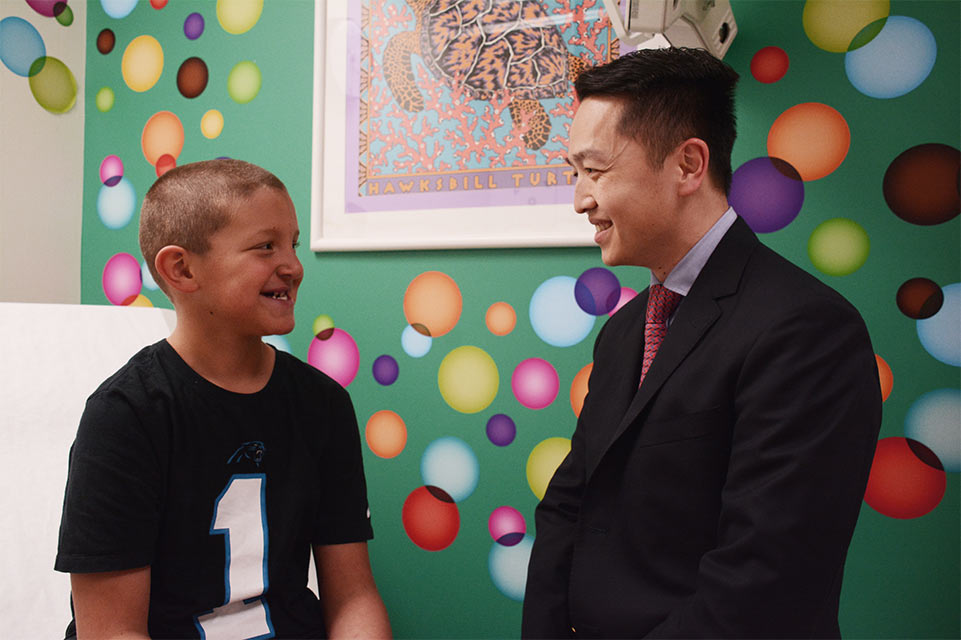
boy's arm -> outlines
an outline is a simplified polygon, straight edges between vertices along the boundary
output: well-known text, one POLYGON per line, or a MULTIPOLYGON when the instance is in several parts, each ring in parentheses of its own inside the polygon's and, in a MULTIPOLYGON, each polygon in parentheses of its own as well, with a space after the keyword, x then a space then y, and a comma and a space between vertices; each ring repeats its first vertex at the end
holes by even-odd
POLYGON ((344 544, 318 545, 313 546, 322 606, 324 610, 328 636, 332 638, 392 638, 387 612, 375 584, 371 569, 366 542, 344 544))
POLYGON ((71 585, 78 640, 107 638, 148 639, 148 621, 150 582, 150 566, 121 571, 93 573, 71 573, 71 585))

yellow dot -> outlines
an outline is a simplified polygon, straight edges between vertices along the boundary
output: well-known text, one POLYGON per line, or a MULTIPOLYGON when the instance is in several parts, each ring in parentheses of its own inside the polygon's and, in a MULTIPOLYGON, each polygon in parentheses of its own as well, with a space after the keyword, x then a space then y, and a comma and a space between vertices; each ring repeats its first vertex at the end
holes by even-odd
POLYGON ((146 307, 152 307, 154 306, 150 300, 145 296, 141 293, 136 296, 136 298, 127 306, 146 307))
POLYGON ((224 124, 224 119, 222 114, 219 110, 211 109, 204 114, 201 120, 201 132, 206 138, 211 139, 218 137, 222 132, 224 124))
POLYGON ((802 21, 804 31, 813 44, 826 51, 837 53, 843 53, 848 51, 856 37, 864 28, 878 20, 886 18, 890 12, 890 0, 808 0, 803 8, 802 21))
POLYGON ((449 406, 457 411, 470 414, 480 412, 489 406, 497 394, 499 383, 498 371, 495 362, 485 351, 473 346, 462 346, 451 351, 442 361, 438 371, 438 385, 442 396, 449 406))
POLYGON ((571 440, 561 437, 553 437, 545 440, 534 447, 528 459, 526 469, 527 480, 532 491, 539 500, 543 498, 549 483, 558 467, 571 450, 571 440))
POLYGON ((226 32, 236 35, 244 33, 254 27, 261 15, 264 4, 264 0, 217 0, 216 15, 219 23, 226 32))
POLYGON ((312 323, 312 328, 314 335, 322 339, 326 339, 332 334, 335 324, 332 318, 326 314, 319 314, 312 323))
POLYGON ((141 35, 131 41, 124 52, 121 63, 122 78, 131 90, 138 92, 144 92, 152 88, 158 82, 163 70, 164 56, 162 47, 154 37, 147 35, 141 35))

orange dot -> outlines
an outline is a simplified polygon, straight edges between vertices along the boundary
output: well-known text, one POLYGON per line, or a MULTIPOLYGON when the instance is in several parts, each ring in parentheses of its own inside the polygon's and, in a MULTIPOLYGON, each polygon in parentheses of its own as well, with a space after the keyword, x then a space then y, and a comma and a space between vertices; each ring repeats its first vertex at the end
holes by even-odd
POLYGON ((876 359, 879 375, 880 384, 882 396, 882 401, 886 401, 890 394, 893 388, 893 374, 891 368, 882 357, 876 354, 876 359))
POLYGON ((802 103, 788 109, 777 118, 770 128, 767 141, 768 155, 788 162, 799 174, 803 181, 817 180, 828 175, 838 168, 845 158, 850 146, 851 137, 849 128, 843 116, 836 109, 821 103, 802 103))
POLYGON ((501 336, 509 334, 516 327, 516 313, 512 306, 505 302, 496 302, 489 307, 485 316, 485 322, 487 327, 494 335, 501 336))
POLYGON ((175 159, 179 157, 184 143, 184 130, 180 119, 174 114, 168 111, 160 111, 150 117, 144 127, 142 134, 142 149, 145 157, 151 165, 156 166, 161 156, 168 154, 175 159))
POLYGON ((572 409, 576 417, 579 417, 588 391, 588 381, 593 367, 593 363, 589 363, 582 368, 575 376, 572 383, 570 393, 570 400, 572 409))
POLYGON ((417 276, 409 285, 404 296, 403 308, 407 322, 420 332, 431 337, 441 336, 449 332, 458 322, 462 309, 462 295, 456 283, 449 275, 436 271, 428 271, 417 276))
POLYGON ((407 439, 407 430, 403 419, 395 412, 388 410, 380 410, 371 416, 366 425, 365 437, 369 447, 374 454, 382 458, 393 458, 400 454, 405 447, 407 439))

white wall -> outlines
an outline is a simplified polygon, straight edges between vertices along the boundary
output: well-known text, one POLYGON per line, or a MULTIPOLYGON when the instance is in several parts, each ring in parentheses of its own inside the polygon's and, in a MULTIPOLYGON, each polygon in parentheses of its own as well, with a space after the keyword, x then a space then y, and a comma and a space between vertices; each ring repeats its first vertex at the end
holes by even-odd
POLYGON ((42 108, 33 97, 27 79, 15 74, 0 62, 0 301, 80 303, 80 271, 86 30, 86 0, 70 0, 69 5, 74 14, 74 23, 66 28, 53 18, 41 16, 22 0, 0 0, 0 19, 15 16, 25 19, 37 29, 44 41, 47 55, 58 58, 73 72, 78 84, 77 103, 67 114, 55 115, 42 108))

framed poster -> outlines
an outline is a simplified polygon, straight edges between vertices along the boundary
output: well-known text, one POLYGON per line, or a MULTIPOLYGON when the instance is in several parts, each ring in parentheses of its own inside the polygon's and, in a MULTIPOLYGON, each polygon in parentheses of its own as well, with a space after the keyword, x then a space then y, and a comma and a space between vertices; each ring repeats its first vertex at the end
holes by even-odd
POLYGON ((572 79, 581 68, 600 64, 617 55, 617 44, 599 0, 315 0, 314 99, 312 154, 311 245, 312 250, 356 250, 593 245, 593 227, 573 209, 573 170, 565 163, 568 130, 574 110, 572 79))

